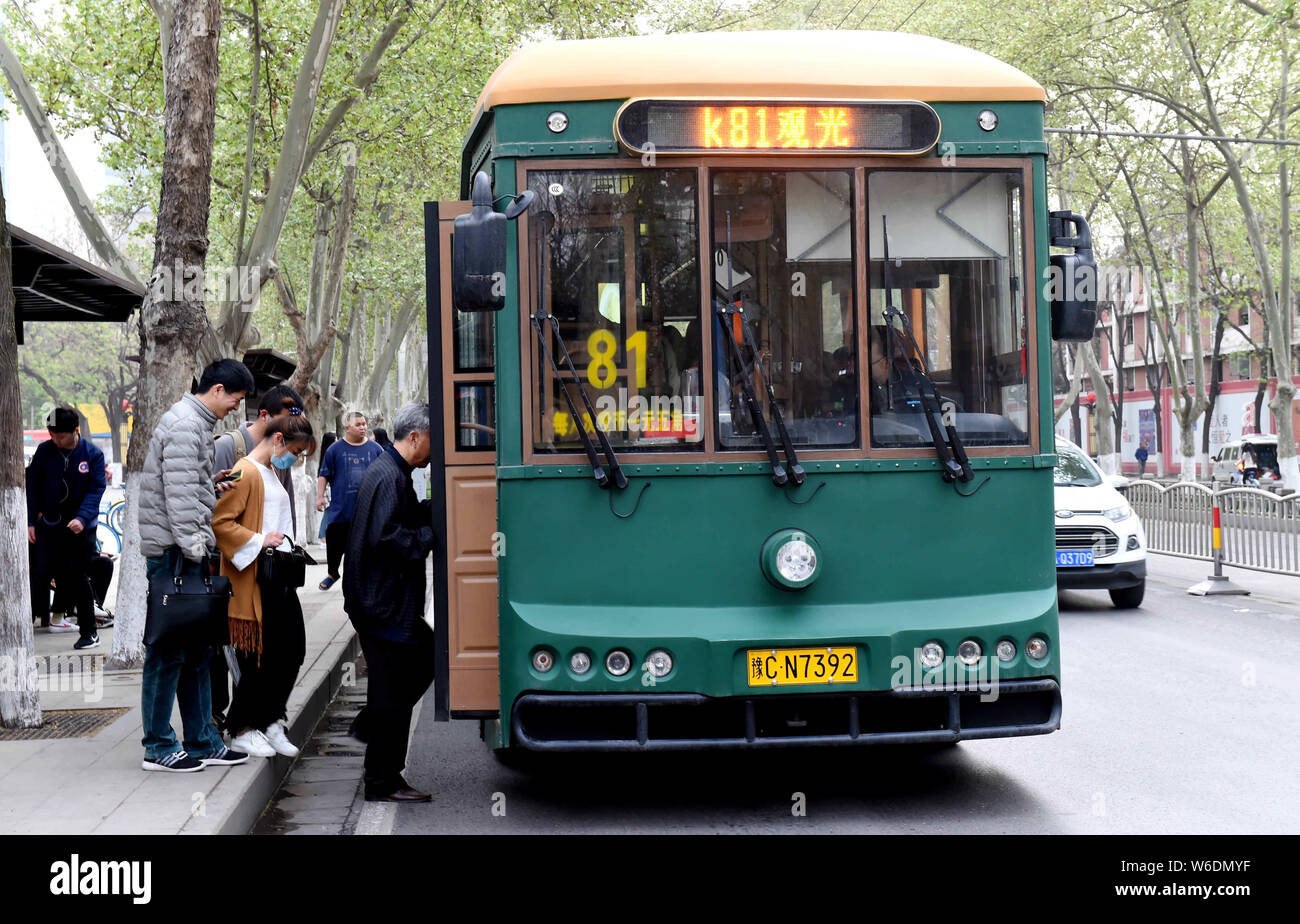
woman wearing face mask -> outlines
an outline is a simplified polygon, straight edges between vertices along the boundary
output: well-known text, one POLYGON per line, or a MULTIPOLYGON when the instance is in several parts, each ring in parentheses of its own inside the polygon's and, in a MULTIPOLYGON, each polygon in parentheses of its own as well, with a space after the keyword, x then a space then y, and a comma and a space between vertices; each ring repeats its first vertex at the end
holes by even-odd
POLYGON ((281 718, 305 655, 304 622, 295 587, 265 586, 258 580, 257 558, 264 548, 292 550, 294 527, 288 494, 271 468, 287 469, 315 446, 311 424, 300 412, 271 420, 260 443, 236 464, 231 476, 235 487, 219 497, 211 524, 222 554, 221 573, 230 579, 232 596, 229 605, 230 640, 239 664, 240 676, 226 719, 232 737, 232 746, 254 756, 297 755, 298 749, 288 741, 281 718))

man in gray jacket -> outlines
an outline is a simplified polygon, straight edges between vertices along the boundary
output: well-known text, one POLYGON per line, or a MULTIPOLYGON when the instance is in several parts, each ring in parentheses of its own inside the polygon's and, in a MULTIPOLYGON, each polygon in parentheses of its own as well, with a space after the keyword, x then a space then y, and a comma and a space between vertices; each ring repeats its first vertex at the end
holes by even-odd
MULTIPOLYGON (((200 377, 196 394, 185 395, 163 415, 153 434, 141 476, 139 523, 140 540, 149 578, 159 573, 201 573, 208 555, 217 545, 210 525, 218 492, 214 480, 213 426, 241 403, 246 393, 254 388, 253 376, 241 362, 225 358, 209 365, 200 377)), ((142 678, 142 703, 145 755, 142 768, 155 771, 186 772, 201 770, 208 764, 227 765, 245 762, 249 755, 229 750, 213 724, 209 664, 213 650, 211 644, 161 643, 147 646, 142 678), (183 749, 171 726, 173 703, 179 699, 184 735, 183 749)))

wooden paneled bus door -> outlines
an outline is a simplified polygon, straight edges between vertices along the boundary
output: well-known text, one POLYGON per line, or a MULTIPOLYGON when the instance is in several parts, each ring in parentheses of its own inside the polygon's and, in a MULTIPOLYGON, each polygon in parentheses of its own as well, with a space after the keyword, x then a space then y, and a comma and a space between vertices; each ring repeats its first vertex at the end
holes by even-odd
POLYGON ((459 314, 451 305, 451 236, 454 218, 471 210, 468 202, 426 203, 425 214, 431 433, 431 487, 435 535, 433 604, 438 661, 435 674, 435 718, 444 721, 452 717, 490 717, 498 714, 498 621, 497 568, 492 546, 497 527, 495 460, 495 390, 493 360, 493 314, 459 314))

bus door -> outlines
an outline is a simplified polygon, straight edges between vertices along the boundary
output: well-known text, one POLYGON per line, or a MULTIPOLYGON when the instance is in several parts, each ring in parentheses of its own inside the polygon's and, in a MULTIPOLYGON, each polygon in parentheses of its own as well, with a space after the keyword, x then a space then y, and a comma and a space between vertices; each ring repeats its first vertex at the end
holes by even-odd
POLYGON ((434 676, 435 718, 496 716, 499 708, 497 563, 493 553, 497 522, 493 313, 457 313, 451 299, 451 238, 454 217, 470 212, 470 202, 425 203, 428 360, 431 427, 431 492, 436 545, 434 553, 433 611, 438 662, 434 676))

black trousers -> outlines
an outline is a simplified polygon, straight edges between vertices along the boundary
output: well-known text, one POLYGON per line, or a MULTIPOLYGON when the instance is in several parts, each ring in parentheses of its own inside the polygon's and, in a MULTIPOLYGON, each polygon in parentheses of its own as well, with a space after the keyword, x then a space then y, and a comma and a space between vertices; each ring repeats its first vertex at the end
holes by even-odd
POLYGON ((33 619, 48 625, 50 610, 50 579, 54 579, 60 591, 67 595, 62 598, 66 606, 64 613, 75 614, 82 637, 96 633, 92 591, 88 575, 91 559, 97 556, 94 531, 85 529, 81 534, 73 534, 65 525, 51 526, 41 524, 36 526, 36 541, 31 558, 31 594, 33 619))
POLYGON ((368 671, 368 695, 359 730, 368 739, 364 767, 364 784, 368 795, 386 795, 406 785, 401 773, 405 767, 412 711, 432 682, 434 674, 434 636, 427 626, 420 626, 420 641, 413 643, 394 642, 362 631, 359 636, 368 671))
POLYGON ((350 526, 350 521, 334 522, 330 523, 326 528, 325 536, 327 560, 327 574, 336 580, 340 577, 340 569, 341 561, 346 550, 350 526))
POLYGON ((303 614, 294 588, 261 588, 262 612, 262 649, 259 662, 258 655, 236 652, 240 673, 227 719, 227 727, 232 735, 237 735, 248 729, 263 730, 286 715, 286 705, 305 656, 305 632, 303 614))
MULTIPOLYGON (((89 559, 87 565, 88 577, 90 581, 94 603, 102 607, 107 593, 112 581, 114 570, 113 560, 109 557, 101 554, 96 554, 89 559)), ((68 597, 56 586, 52 608, 53 612, 68 612, 70 605, 68 597)))

